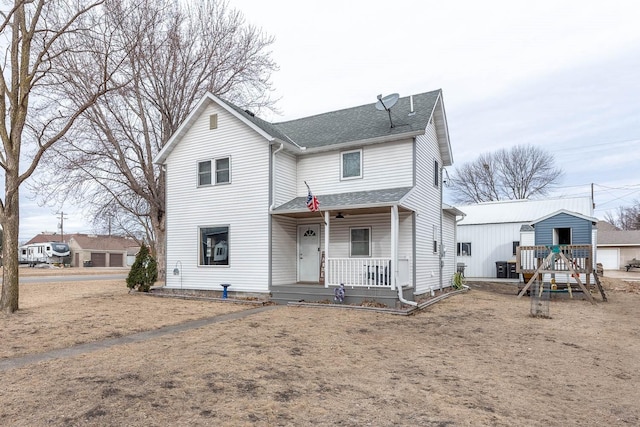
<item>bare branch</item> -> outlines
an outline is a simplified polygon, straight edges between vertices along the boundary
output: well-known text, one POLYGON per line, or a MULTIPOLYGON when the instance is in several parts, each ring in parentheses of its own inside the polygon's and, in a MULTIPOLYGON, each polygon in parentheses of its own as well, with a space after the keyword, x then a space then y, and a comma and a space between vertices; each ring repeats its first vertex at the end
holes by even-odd
POLYGON ((46 156, 50 174, 57 168, 66 174, 65 184, 61 185, 53 179, 37 181, 37 190, 41 198, 64 197, 86 205, 97 220, 108 213, 124 227, 135 227, 126 231, 132 234, 148 236, 150 244, 158 250, 164 249, 152 241, 164 242, 165 187, 163 170, 151 161, 187 116, 197 101, 208 91, 246 108, 270 108, 270 75, 276 68, 267 49, 274 41, 258 29, 246 24, 241 13, 230 8, 226 1, 175 2, 168 0, 107 0, 104 4, 104 31, 110 35, 110 62, 100 62, 97 67, 71 67, 72 80, 65 86, 69 101, 79 107, 92 90, 88 83, 99 78, 91 71, 117 62, 123 66, 110 78, 115 89, 84 110, 73 133, 67 133, 63 143, 46 156))
POLYGON ((534 146, 515 146, 508 150, 503 149, 491 154, 483 153, 475 161, 467 163, 461 166, 452 180, 454 200, 458 203, 475 203, 511 199, 527 199, 533 197, 545 196, 562 177, 562 170, 554 166, 554 158, 548 153, 534 146))

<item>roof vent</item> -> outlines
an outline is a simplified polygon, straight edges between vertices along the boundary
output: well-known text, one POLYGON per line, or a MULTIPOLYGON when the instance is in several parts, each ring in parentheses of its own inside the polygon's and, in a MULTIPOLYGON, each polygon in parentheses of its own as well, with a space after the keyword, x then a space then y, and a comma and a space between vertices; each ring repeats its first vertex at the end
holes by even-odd
POLYGON ((247 109, 243 111, 245 112, 245 113, 252 117, 255 117, 255 114, 249 110, 247 109))

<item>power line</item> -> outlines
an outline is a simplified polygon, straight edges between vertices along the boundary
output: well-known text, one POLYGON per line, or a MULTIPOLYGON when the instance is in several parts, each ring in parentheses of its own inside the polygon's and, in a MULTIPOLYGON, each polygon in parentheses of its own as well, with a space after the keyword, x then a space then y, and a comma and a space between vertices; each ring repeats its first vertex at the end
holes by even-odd
POLYGON ((640 142, 640 138, 632 138, 632 139, 613 141, 602 142, 590 144, 580 144, 580 147, 566 147, 549 150, 555 152, 570 151, 575 150, 579 148, 582 150, 586 148, 590 148, 604 146, 609 146, 619 144, 634 142, 640 142))

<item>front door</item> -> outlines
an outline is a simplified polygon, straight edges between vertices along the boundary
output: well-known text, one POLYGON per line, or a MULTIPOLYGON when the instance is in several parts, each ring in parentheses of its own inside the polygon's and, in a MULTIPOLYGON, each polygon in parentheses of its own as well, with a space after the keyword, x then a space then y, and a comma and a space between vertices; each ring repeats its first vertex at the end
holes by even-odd
POLYGON ((318 282, 319 278, 319 264, 320 246, 319 225, 314 224, 298 226, 298 282, 318 282))

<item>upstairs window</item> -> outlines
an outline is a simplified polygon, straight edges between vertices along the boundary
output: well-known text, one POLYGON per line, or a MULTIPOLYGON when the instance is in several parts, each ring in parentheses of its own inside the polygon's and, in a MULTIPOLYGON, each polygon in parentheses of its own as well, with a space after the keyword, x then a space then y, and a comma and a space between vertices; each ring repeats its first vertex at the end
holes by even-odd
POLYGON ((216 184, 230 183, 230 157, 222 158, 215 160, 216 171, 215 172, 216 180, 216 184))
POLYGON ((225 184, 230 183, 230 179, 231 175, 230 170, 230 157, 224 157, 211 160, 198 162, 198 186, 207 186, 213 184, 225 184), (214 170, 211 170, 213 166, 214 170))
POLYGON ((344 152, 341 153, 341 179, 353 179, 362 177, 362 149, 344 152))
POLYGON ((198 186, 203 186, 211 184, 211 160, 207 161, 203 161, 198 163, 198 186))
POLYGON ((439 164, 437 160, 434 160, 434 186, 437 187, 439 186, 439 176, 440 172, 439 171, 439 164))

